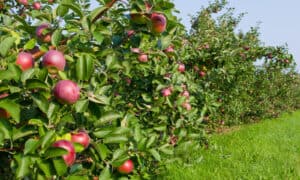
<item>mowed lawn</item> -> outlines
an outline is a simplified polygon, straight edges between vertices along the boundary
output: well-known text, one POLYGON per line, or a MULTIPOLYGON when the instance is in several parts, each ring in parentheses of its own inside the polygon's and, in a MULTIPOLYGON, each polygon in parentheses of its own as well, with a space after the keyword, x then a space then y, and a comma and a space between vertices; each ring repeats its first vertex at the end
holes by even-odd
POLYGON ((214 180, 221 179, 271 179, 277 180, 300 179, 300 111, 284 115, 276 119, 268 119, 256 124, 242 126, 232 131, 222 134, 215 134, 210 139, 211 144, 209 150, 200 150, 197 152, 187 152, 186 161, 190 162, 189 164, 185 163, 175 163, 168 166, 168 171, 162 178, 176 180, 191 180, 210 179, 214 180))

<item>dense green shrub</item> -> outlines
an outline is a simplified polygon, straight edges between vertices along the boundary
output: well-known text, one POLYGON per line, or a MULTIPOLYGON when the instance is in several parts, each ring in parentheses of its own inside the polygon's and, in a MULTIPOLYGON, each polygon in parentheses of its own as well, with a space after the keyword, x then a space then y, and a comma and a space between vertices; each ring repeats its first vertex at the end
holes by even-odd
POLYGON ((90 7, 90 0, 71 0, 41 1, 41 9, 31 1, 11 1, 0 1, 0 36, 0 91, 1 95, 0 104, 0 173, 4 179, 26 178, 33 179, 71 179, 80 177, 86 179, 106 179, 122 177, 149 179, 160 173, 161 165, 173 161, 188 150, 207 143, 205 137, 205 127, 213 127, 219 123, 233 124, 248 122, 254 119, 276 114, 291 109, 297 105, 295 99, 298 95, 299 76, 294 72, 294 65, 292 57, 284 47, 264 47, 259 40, 258 30, 254 28, 245 33, 236 33, 235 28, 242 17, 234 18, 231 10, 225 13, 217 20, 211 14, 220 12, 225 6, 225 2, 217 2, 202 10, 194 20, 192 32, 187 33, 174 14, 174 4, 167 0, 132 0, 128 2, 113 0, 97 0, 99 7, 90 7), (118 173, 119 166, 131 159, 135 169, 120 170, 129 174, 118 173), (81 133, 89 135, 90 140, 83 143, 74 136, 81 133), (253 64, 258 60, 265 60, 264 66, 259 68, 253 64), (54 60, 49 60, 49 54, 56 54, 54 60), (76 158, 73 164, 74 158, 73 146, 75 146, 76 158), (33 66, 31 59, 29 53, 35 61, 33 66), (60 51, 64 56, 58 55, 60 51))

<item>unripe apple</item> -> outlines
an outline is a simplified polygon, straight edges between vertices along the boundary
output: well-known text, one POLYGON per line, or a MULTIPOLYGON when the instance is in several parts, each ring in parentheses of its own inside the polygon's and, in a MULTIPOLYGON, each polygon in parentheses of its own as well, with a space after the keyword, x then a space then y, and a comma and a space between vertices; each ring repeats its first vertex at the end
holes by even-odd
POLYGON ((51 34, 50 32, 46 34, 43 33, 43 31, 50 28, 50 25, 48 24, 41 24, 41 25, 37 27, 36 32, 35 32, 37 37, 42 41, 46 43, 52 42, 51 41, 51 34))
POLYGON ((172 92, 171 90, 172 89, 168 87, 168 88, 163 89, 161 92, 164 97, 170 96, 172 92))
POLYGON ((139 54, 138 59, 140 62, 148 62, 148 55, 144 53, 140 53, 142 54, 139 54))
POLYGON ((151 16, 152 28, 152 32, 155 33, 161 33, 165 31, 166 30, 167 22, 166 17, 162 14, 157 13, 153 13, 151 16))
POLYGON ((20 54, 19 52, 16 62, 16 64, 19 65, 22 70, 23 71, 24 71, 33 67, 34 65, 34 61, 32 55, 30 53, 22 52, 20 54))
POLYGON ((24 5, 25 6, 29 5, 28 4, 28 0, 18 0, 19 3, 24 5))
POLYGON ((200 71, 199 74, 200 77, 203 77, 207 74, 203 71, 200 71))
POLYGON ((134 164, 133 164, 132 160, 128 159, 130 160, 125 161, 122 165, 118 167, 118 171, 123 174, 128 174, 132 172, 134 168, 134 164))
POLYGON ((69 152, 61 157, 64 159, 64 160, 67 166, 72 166, 70 165, 74 164, 76 157, 75 149, 73 145, 70 141, 64 140, 61 140, 57 141, 51 146, 61 148, 66 150, 69 152))
POLYGON ((41 8, 41 3, 39 2, 34 2, 33 4, 33 8, 36 10, 40 10, 41 8))
POLYGON ((185 71, 185 65, 182 63, 180 63, 178 67, 178 71, 182 73, 185 71))
POLYGON ((70 80, 60 80, 56 85, 54 89, 54 95, 55 97, 60 103, 65 104, 72 104, 76 103, 80 96, 80 89, 76 83, 70 80))
POLYGON ((59 51, 55 50, 50 50, 43 56, 42 65, 47 68, 49 73, 52 74, 58 73, 56 72, 58 71, 63 71, 65 67, 66 63, 66 61, 63 54, 59 51))
POLYGON ((88 134, 84 131, 80 131, 77 133, 71 133, 71 142, 75 143, 79 143, 80 144, 86 148, 88 147, 90 142, 90 138, 88 134))

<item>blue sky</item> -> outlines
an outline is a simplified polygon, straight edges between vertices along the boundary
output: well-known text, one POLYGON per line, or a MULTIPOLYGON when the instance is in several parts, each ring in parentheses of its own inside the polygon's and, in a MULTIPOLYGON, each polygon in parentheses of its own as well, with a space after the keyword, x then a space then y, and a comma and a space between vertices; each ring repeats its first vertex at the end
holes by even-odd
MULTIPOLYGON (((248 31, 251 26, 256 26, 258 22, 260 22, 259 26, 261 35, 260 37, 263 42, 267 45, 281 45, 288 44, 289 50, 293 54, 297 64, 298 72, 300 69, 300 20, 299 22, 300 14, 300 0, 284 0, 286 1, 278 0, 229 0, 229 7, 234 7, 237 13, 245 12, 247 13, 240 24, 238 28, 244 31, 248 31)), ((200 10, 201 6, 206 6, 209 1, 207 0, 174 0, 177 9, 181 11, 179 16, 182 20, 182 22, 188 29, 190 26, 190 19, 189 15, 194 15, 200 10)))

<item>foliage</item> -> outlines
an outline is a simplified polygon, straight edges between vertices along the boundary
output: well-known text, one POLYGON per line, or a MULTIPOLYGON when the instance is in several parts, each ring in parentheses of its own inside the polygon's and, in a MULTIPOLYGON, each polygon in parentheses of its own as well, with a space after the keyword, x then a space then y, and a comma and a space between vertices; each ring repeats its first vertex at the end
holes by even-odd
POLYGON ((208 8, 204 8, 194 20, 192 32, 188 34, 175 15, 174 4, 168 0, 132 0, 128 2, 113 0, 98 0, 98 7, 90 7, 90 0, 56 0, 55 2, 42 0, 42 8, 38 10, 31 7, 32 1, 27 6, 12 0, 0 3, 0 36, 0 53, 1 57, 0 68, 1 115, 0 122, 0 158, 4 160, 1 170, 6 179, 19 178, 42 179, 57 178, 73 179, 79 176, 86 179, 112 179, 122 177, 148 179, 156 176, 164 164, 172 162, 189 149, 193 149, 207 143, 205 137, 205 126, 210 127, 223 120, 227 124, 247 122, 253 119, 275 114, 293 107, 297 105, 292 101, 298 94, 294 92, 299 84, 295 75, 293 59, 285 47, 265 47, 260 44, 257 28, 245 33, 234 33, 240 18, 234 18, 231 10, 225 13, 217 20, 211 16, 225 7, 225 2, 212 3, 208 8), (72 167, 67 166, 61 157, 67 153, 64 149, 52 147, 53 143, 62 139, 70 141, 72 134, 82 130, 86 131, 92 139, 87 149, 75 142, 76 160, 72 167), (67 103, 54 97, 53 89, 60 80, 73 80, 80 88, 80 99, 74 98, 67 103), (66 68, 62 71, 44 68, 43 55, 50 50, 57 50, 63 53, 67 63, 66 68), (23 71, 15 62, 19 53, 24 51, 30 53, 35 60, 33 68, 23 71), (126 175, 117 172, 118 167, 130 158, 135 166, 133 173, 126 175), (260 69, 255 66, 254 62, 261 59, 265 60, 264 68, 260 69), (185 70, 178 70, 181 64, 185 64, 185 70))

